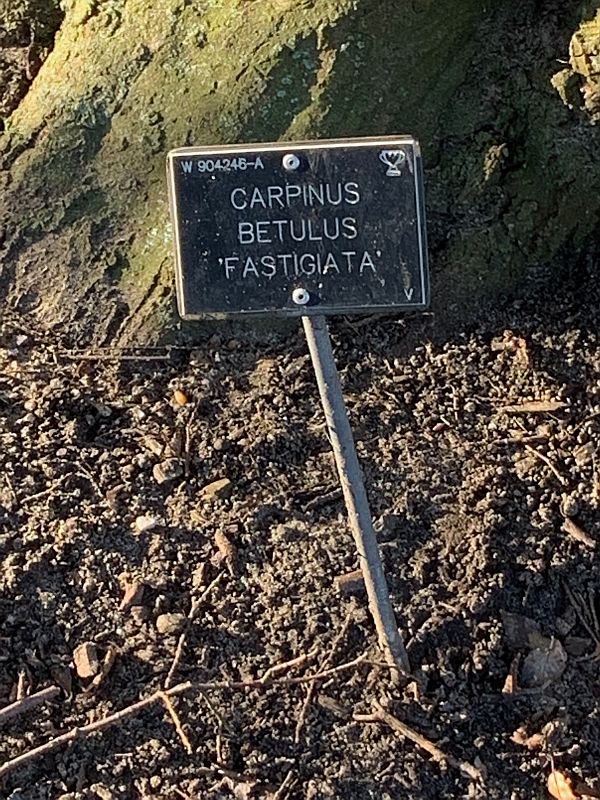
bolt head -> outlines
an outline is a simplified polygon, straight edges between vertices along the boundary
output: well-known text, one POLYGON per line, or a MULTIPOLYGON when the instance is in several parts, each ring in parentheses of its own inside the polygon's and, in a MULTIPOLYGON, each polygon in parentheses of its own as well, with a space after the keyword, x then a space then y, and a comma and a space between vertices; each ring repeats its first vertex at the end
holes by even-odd
POLYGON ((309 302, 310 298, 310 294, 306 289, 302 288, 295 288, 292 293, 292 299, 295 304, 300 305, 305 305, 309 302))
POLYGON ((300 166, 300 161, 299 157, 291 153, 284 155, 282 162, 284 168, 289 171, 293 171, 297 170, 300 166))

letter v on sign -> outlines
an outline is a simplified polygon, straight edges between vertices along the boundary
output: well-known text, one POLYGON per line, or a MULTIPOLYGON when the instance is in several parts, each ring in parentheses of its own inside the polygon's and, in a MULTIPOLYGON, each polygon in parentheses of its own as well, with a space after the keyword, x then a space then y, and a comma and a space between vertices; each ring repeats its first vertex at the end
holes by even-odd
POLYGON ((404 294, 409 302, 412 298, 414 292, 414 288, 406 289, 405 287, 404 292, 404 294))

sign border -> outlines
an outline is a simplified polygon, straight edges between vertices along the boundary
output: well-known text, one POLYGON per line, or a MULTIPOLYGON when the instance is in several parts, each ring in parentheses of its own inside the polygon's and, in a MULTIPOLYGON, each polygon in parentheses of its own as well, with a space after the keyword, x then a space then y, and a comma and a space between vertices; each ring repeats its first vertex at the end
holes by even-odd
POLYGON ((173 240, 175 260, 175 280, 178 311, 181 318, 188 321, 207 319, 226 319, 244 317, 264 317, 295 318, 303 316, 342 315, 368 313, 386 313, 418 311, 428 309, 430 302, 430 293, 424 195, 421 189, 421 148, 418 140, 407 135, 308 140, 208 145, 175 148, 167 153, 167 176, 169 203, 173 225, 173 240), (269 152, 323 149, 333 150, 337 148, 385 146, 390 148, 408 145, 413 147, 417 166, 414 171, 415 198, 419 252, 422 303, 409 303, 405 305, 357 306, 301 306, 297 308, 259 309, 232 311, 204 311, 200 313, 186 313, 185 300, 183 289, 183 272, 180 259, 181 247, 179 235, 177 199, 174 189, 174 166, 179 156, 218 156, 243 152, 269 152))

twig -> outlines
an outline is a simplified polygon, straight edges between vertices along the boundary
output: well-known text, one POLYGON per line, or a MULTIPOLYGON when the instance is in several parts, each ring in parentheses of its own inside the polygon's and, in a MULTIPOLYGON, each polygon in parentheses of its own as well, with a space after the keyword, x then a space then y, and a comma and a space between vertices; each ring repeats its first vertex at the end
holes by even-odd
POLYGON ((168 712, 174 724, 174 726, 188 754, 192 754, 193 750, 192 746, 183 728, 172 701, 164 691, 160 693, 160 697, 168 712))
POLYGON ((525 449, 544 463, 552 472, 563 486, 568 485, 568 481, 558 470, 553 462, 545 455, 529 445, 526 442, 524 445, 525 449))
POLYGON ((173 677, 178 667, 182 657, 187 636, 192 623, 196 616, 200 607, 214 588, 224 576, 225 572, 220 572, 216 577, 204 590, 200 597, 192 601, 185 628, 180 635, 178 642, 170 668, 164 682, 164 686, 167 690, 171 686, 173 677))
POLYGON ((570 518, 566 517, 562 526, 563 531, 572 538, 593 549, 596 547, 596 541, 585 531, 570 518))
POLYGON ((323 495, 320 495, 309 500, 304 505, 304 511, 315 510, 327 504, 336 502, 343 498, 342 488, 337 488, 331 491, 330 491, 323 495))
POLYGON ((44 490, 26 497, 21 500, 21 505, 37 500, 51 493, 65 482, 72 477, 72 473, 68 473, 70 474, 63 475, 55 481, 47 488, 44 490))
POLYGON ((21 670, 18 675, 15 700, 19 701, 26 697, 26 675, 24 670, 21 670))
POLYGON ((39 705, 53 699, 60 694, 60 689, 56 686, 51 686, 29 696, 24 697, 9 705, 0 710, 0 725, 19 715, 27 712, 39 705))
POLYGON ((354 720, 360 722, 375 722, 387 724, 395 732, 412 741, 432 756, 436 762, 444 762, 453 767, 458 769, 473 780, 481 781, 483 777, 481 771, 469 763, 456 759, 452 756, 446 754, 431 741, 386 711, 378 702, 373 702, 374 713, 366 715, 354 714, 354 720))
POLYGON ((73 728, 65 733, 6 762, 0 766, 0 778, 41 756, 51 753, 65 745, 103 730, 135 715, 159 701, 164 701, 163 696, 172 697, 179 696, 192 691, 200 692, 221 690, 238 691, 269 688, 275 686, 283 687, 300 685, 315 680, 323 680, 353 669, 366 662, 366 653, 365 653, 353 660, 311 676, 275 678, 266 682, 261 678, 248 681, 213 682, 196 683, 189 681, 178 684, 167 690, 159 689, 152 694, 104 718, 80 727, 73 728))
POLYGON ((293 770, 289 770, 284 779, 282 783, 277 790, 272 796, 272 800, 282 800, 286 795, 293 787, 296 782, 294 779, 294 774, 293 770))
POLYGON ((307 654, 303 654, 286 662, 283 662, 269 667, 260 679, 261 684, 274 683, 276 675, 283 671, 305 665, 307 661, 311 660, 316 657, 318 650, 314 649, 307 654))
MULTIPOLYGON (((306 716, 316 688, 317 680, 315 679, 309 685, 308 690, 299 715, 295 729, 294 742, 298 745, 306 720, 306 716)), ((352 621, 354 618, 354 613, 350 612, 347 616, 343 624, 332 645, 332 647, 327 657, 321 666, 320 671, 327 669, 334 659, 337 649, 345 637, 352 621)))
POLYGON ((194 438, 193 427, 192 427, 198 412, 200 403, 196 401, 185 427, 184 450, 184 477, 189 480, 192 454, 191 449, 194 438))

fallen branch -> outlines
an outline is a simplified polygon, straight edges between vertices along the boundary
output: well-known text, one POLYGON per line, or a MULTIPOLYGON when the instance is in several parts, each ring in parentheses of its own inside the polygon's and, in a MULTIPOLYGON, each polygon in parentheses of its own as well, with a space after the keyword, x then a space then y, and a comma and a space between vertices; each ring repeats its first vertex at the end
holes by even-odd
POLYGON ((413 742, 432 756, 433 760, 440 763, 446 763, 450 766, 458 769, 473 780, 479 781, 483 779, 481 771, 474 766, 467 762, 458 760, 444 752, 431 741, 386 711, 378 702, 373 702, 374 713, 365 715, 361 714, 354 714, 353 719, 358 722, 373 723, 373 722, 387 724, 395 732, 413 742))
POLYGON ((238 691, 269 688, 275 686, 285 687, 309 683, 315 680, 323 680, 353 669, 366 661, 367 654, 365 653, 353 660, 313 675, 307 676, 274 678, 265 682, 263 677, 247 681, 198 682, 186 681, 166 690, 160 689, 152 694, 100 720, 70 730, 61 735, 6 762, 0 768, 0 778, 38 758, 53 752, 65 745, 92 735, 129 718, 158 702, 165 703, 165 697, 173 697, 182 695, 192 691, 204 692, 221 690, 238 691))
POLYGON ((52 686, 44 689, 29 696, 25 696, 0 710, 0 725, 17 716, 27 712, 41 704, 53 699, 60 694, 60 688, 56 686, 52 686))

